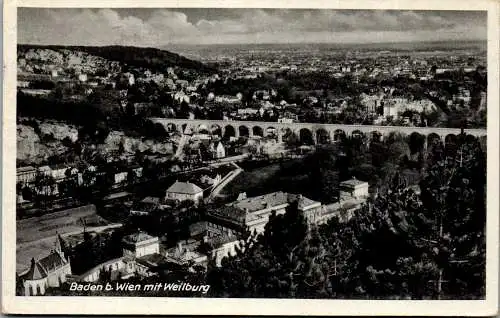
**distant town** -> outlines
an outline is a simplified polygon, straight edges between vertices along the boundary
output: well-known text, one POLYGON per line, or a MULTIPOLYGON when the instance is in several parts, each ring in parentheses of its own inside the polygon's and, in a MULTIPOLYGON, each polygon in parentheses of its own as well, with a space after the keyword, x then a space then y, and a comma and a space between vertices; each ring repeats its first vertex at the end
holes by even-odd
POLYGON ((463 297, 482 298, 484 274, 468 272, 461 264, 480 266, 484 251, 487 83, 486 52, 482 44, 465 42, 454 46, 450 43, 424 43, 416 50, 407 48, 312 45, 226 46, 188 47, 173 53, 165 50, 130 47, 50 46, 18 45, 17 61, 17 294, 23 296, 46 295, 125 295, 116 291, 70 291, 71 283, 183 281, 211 287, 207 294, 157 290, 155 296, 352 298, 393 297, 427 299, 463 297), (411 286, 395 286, 411 280, 411 286))

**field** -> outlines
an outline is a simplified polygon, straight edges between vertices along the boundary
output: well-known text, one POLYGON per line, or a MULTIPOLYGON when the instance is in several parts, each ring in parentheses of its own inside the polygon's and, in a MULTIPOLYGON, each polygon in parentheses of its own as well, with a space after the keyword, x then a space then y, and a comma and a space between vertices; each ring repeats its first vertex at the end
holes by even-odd
POLYGON ((22 271, 28 267, 32 257, 38 258, 46 256, 54 246, 56 232, 62 235, 66 234, 78 232, 83 230, 83 225, 81 219, 83 218, 88 226, 106 225, 108 223, 98 216, 94 205, 89 205, 81 207, 70 209, 37 217, 16 221, 17 236, 16 241, 16 254, 17 272, 22 271))
POLYGON ((61 211, 37 217, 30 218, 17 221, 17 242, 18 244, 42 239, 48 237, 53 236, 57 233, 62 234, 75 231, 82 229, 83 225, 81 219, 83 218, 88 223, 92 219, 97 217, 96 213, 96 209, 94 205, 88 205, 80 207, 61 211))
POLYGON ((267 166, 250 171, 245 171, 239 175, 223 189, 221 193, 228 196, 233 196, 237 195, 241 192, 252 192, 253 189, 258 188, 262 184, 268 181, 274 175, 280 170, 279 164, 273 164, 268 166, 267 166))
POLYGON ((240 164, 245 171, 238 176, 222 190, 221 194, 234 199, 239 193, 244 192, 250 197, 276 191, 283 191, 293 193, 301 193, 312 198, 310 191, 311 189, 311 181, 308 175, 308 167, 305 167, 302 159, 292 160, 281 163, 274 163, 268 164, 262 163, 256 166, 240 164))

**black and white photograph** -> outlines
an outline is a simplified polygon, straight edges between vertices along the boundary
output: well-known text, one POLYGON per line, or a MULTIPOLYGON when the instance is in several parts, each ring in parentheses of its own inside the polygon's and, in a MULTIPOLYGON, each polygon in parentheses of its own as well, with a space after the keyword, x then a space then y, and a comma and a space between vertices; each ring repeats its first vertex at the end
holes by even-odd
MULTIPOLYGON (((490 313, 496 313, 497 267, 487 272, 487 262, 497 266, 497 256, 497 238, 498 198, 498 173, 490 178, 491 171, 498 171, 498 153, 498 105, 498 43, 491 46, 491 5, 480 9, 411 9, 385 8, 193 7, 55 7, 17 6, 13 19, 15 24, 9 106, 9 135, 4 141, 4 173, 7 157, 13 174, 2 200, 8 204, 13 236, 8 250, 4 240, 3 253, 12 257, 9 294, 22 301, 78 298, 82 303, 111 298, 140 299, 146 307, 149 300, 188 299, 191 305, 240 300, 291 301, 307 300, 430 301, 434 304, 468 301, 492 305, 490 313)), ((333 312, 335 305, 323 302, 323 312, 333 312)), ((243 306, 233 312, 246 313, 243 306)))

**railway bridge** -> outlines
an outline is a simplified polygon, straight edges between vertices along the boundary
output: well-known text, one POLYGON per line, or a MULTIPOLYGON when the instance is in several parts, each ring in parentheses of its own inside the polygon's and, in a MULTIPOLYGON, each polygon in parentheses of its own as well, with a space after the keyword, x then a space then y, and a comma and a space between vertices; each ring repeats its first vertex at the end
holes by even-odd
MULTIPOLYGON (((409 136, 413 134, 417 134, 425 136, 426 143, 432 139, 439 138, 442 142, 446 143, 449 138, 453 138, 460 134, 462 130, 458 128, 418 127, 394 126, 360 125, 327 124, 315 123, 287 123, 252 121, 212 120, 197 120, 152 117, 148 119, 154 124, 160 124, 168 131, 176 131, 195 134, 200 133, 216 134, 222 137, 243 137, 262 136, 260 137, 272 136, 276 137, 278 141, 283 141, 283 137, 290 133, 296 134, 302 142, 314 144, 319 143, 326 143, 338 140, 343 136, 365 136, 381 140, 393 133, 399 133, 409 136)), ((487 129, 463 129, 465 133, 476 137, 485 142, 487 133, 487 129)))

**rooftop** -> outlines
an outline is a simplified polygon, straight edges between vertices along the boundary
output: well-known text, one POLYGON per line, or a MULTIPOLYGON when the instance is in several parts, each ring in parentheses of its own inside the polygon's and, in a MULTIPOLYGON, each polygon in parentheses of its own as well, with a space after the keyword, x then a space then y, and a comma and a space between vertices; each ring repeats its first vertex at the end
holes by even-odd
POLYGON ((34 172, 35 170, 36 169, 32 166, 22 166, 24 167, 19 167, 15 170, 17 170, 17 173, 30 172, 34 172))
POLYGON ((167 189, 167 192, 173 193, 188 194, 197 194, 203 192, 201 188, 194 184, 189 182, 182 182, 176 181, 174 184, 167 189))
POLYGON ((143 256, 135 260, 139 263, 148 267, 155 267, 160 265, 166 263, 166 259, 163 255, 155 253, 156 254, 151 254, 143 256))
POLYGON ((52 170, 55 170, 66 169, 70 167, 66 164, 54 164, 49 166, 52 170))
POLYGON ((304 208, 310 207, 317 204, 321 205, 321 203, 317 201, 315 201, 304 196, 299 194, 289 194, 289 198, 288 201, 291 202, 295 201, 296 199, 298 202, 298 208, 301 209, 306 209, 304 208))
POLYGON ((108 195, 103 199, 106 200, 111 200, 121 198, 123 198, 131 195, 130 194, 129 192, 119 192, 117 193, 113 193, 109 195, 108 195))
POLYGON ((55 251, 51 251, 49 255, 37 261, 32 260, 31 266, 29 270, 23 277, 28 280, 35 280, 47 277, 51 271, 52 271, 68 263, 59 252, 55 251))
POLYGON ((358 187, 362 185, 368 185, 368 183, 367 182, 355 179, 349 179, 351 180, 347 180, 340 183, 341 186, 356 187, 358 187))
POLYGON ((132 243, 138 243, 149 240, 154 238, 156 238, 144 232, 136 232, 138 233, 131 234, 123 238, 124 241, 132 243))
POLYGON ((280 192, 276 192, 267 194, 255 197, 245 199, 231 203, 230 206, 236 207, 236 208, 250 213, 258 211, 263 209, 270 208, 282 205, 288 203, 288 194, 284 192, 278 191, 280 192))
POLYGON ((223 221, 232 222, 242 223, 264 217, 254 213, 262 210, 275 208, 279 206, 287 205, 292 202, 297 201, 299 209, 305 209, 314 205, 321 205, 321 203, 310 199, 299 194, 291 194, 279 191, 259 196, 242 199, 216 209, 210 210, 208 211, 209 216, 216 218, 218 222, 227 223, 223 221))
POLYGON ((160 198, 156 197, 152 197, 148 196, 149 197, 145 197, 141 202, 141 203, 150 204, 159 204, 160 202, 160 198))

